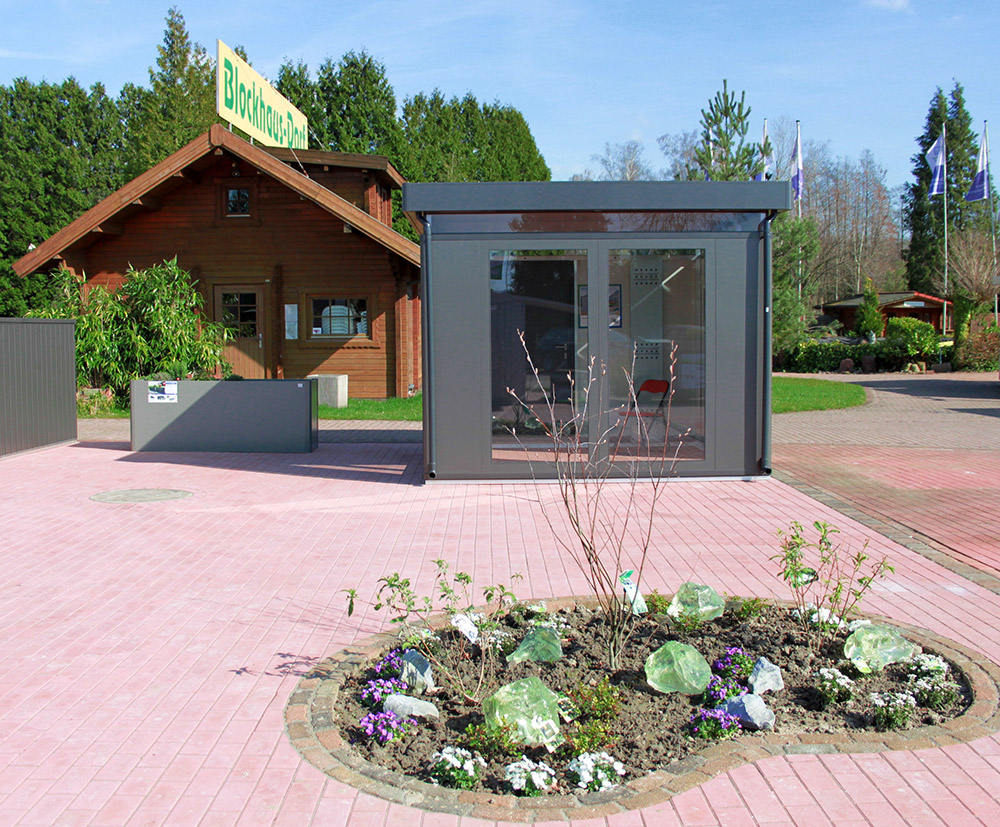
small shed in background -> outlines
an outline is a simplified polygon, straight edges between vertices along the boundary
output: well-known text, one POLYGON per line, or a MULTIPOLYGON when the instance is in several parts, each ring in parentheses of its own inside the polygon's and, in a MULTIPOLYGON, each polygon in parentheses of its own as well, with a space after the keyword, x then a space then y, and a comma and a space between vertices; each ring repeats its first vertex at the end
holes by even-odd
MULTIPOLYGON (((951 302, 941 298, 913 291, 879 292, 879 306, 885 320, 892 318, 914 318, 932 324, 939 334, 943 334, 943 307, 949 306, 948 319, 952 320, 951 302)), ((863 294, 859 294, 822 305, 823 313, 832 321, 840 321, 845 331, 851 331, 855 329, 857 311, 863 300, 863 294)), ((884 334, 884 328, 879 335, 884 334)))

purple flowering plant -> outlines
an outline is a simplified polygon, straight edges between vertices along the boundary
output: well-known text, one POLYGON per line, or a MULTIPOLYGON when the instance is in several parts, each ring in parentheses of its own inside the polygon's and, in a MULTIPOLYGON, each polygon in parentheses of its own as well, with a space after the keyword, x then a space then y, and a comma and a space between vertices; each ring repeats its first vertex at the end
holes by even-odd
POLYGON ((399 675, 402 669, 403 664, 402 657, 402 650, 398 648, 394 648, 388 652, 385 656, 375 663, 372 668, 376 675, 385 676, 399 675))
POLYGON ((719 706, 729 698, 737 697, 747 692, 747 687, 734 678, 717 675, 713 675, 709 680, 703 695, 704 706, 713 708, 719 706))
POLYGON ((756 661, 739 646, 727 647, 723 656, 714 661, 712 665, 712 670, 722 677, 735 679, 739 681, 747 681, 752 673, 756 661))
POLYGON ((376 706, 391 694, 404 693, 408 686, 407 682, 395 677, 388 678, 377 678, 367 681, 360 691, 362 703, 370 708, 376 706))
POLYGON ((416 720, 412 718, 401 718, 392 712, 384 711, 382 712, 372 712, 365 715, 359 722, 362 729, 368 736, 373 737, 382 745, 402 737, 408 731, 417 724, 416 720))
POLYGON ((692 736, 707 740, 722 740, 735 737, 743 729, 738 717, 719 709, 702 709, 691 716, 689 726, 692 736))

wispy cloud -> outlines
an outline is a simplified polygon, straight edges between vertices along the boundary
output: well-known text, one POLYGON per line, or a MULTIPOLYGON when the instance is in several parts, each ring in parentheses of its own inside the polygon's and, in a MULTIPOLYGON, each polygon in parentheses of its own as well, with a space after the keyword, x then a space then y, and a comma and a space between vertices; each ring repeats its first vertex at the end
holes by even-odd
POLYGON ((882 8, 892 11, 899 11, 908 12, 912 11, 911 0, 867 0, 868 4, 875 7, 882 8))

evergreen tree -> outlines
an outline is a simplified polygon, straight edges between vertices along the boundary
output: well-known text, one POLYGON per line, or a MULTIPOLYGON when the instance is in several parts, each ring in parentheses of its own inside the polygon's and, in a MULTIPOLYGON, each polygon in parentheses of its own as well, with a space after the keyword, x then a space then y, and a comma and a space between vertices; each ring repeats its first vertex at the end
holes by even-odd
POLYGON ((948 227, 950 232, 989 223, 986 202, 968 203, 964 198, 974 175, 978 149, 969 114, 966 109, 963 88, 957 81, 948 98, 939 86, 932 98, 923 133, 917 138, 918 150, 913 157, 913 180, 907 186, 904 198, 904 221, 911 237, 906 259, 907 279, 911 289, 927 293, 935 292, 935 281, 944 271, 944 198, 940 196, 928 196, 932 173, 925 155, 947 124, 947 155, 948 227))
POLYGON ((749 128, 750 107, 745 104, 745 92, 741 92, 738 102, 735 93, 729 92, 726 79, 722 88, 709 103, 708 108, 701 111, 701 142, 695 150, 696 167, 688 167, 688 179, 697 180, 707 176, 712 181, 751 180, 763 170, 763 157, 770 149, 754 142, 747 143, 745 139, 749 128))
POLYGON ((794 217, 789 213, 783 213, 772 222, 772 354, 777 355, 791 351, 806 338, 808 328, 814 317, 807 298, 812 294, 810 268, 820 248, 819 231, 814 220, 807 217, 800 219, 794 217))
POLYGON ((47 275, 18 278, 10 265, 29 250, 121 185, 122 172, 117 163, 122 130, 116 108, 99 83, 86 93, 72 77, 59 84, 32 83, 20 77, 9 87, 0 87, 0 218, 0 315, 21 316, 30 308, 46 305, 53 296, 52 281, 47 275))
POLYGON ((343 152, 384 155, 392 159, 398 156, 402 142, 400 126, 396 116, 396 100, 394 91, 386 76, 384 65, 363 50, 359 53, 350 50, 335 64, 329 59, 322 64, 318 72, 317 89, 322 111, 319 122, 324 130, 313 130, 324 135, 324 149, 343 152))
POLYGON ((873 333, 876 337, 883 335, 885 321, 881 313, 878 293, 871 278, 866 278, 862 302, 859 306, 856 314, 855 331, 859 336, 868 336, 873 333))
POLYGON ((129 132, 127 145, 130 149, 128 168, 130 178, 139 175, 205 131, 218 120, 215 109, 215 65, 204 47, 191 41, 183 17, 176 7, 171 7, 167 15, 163 42, 157 49, 156 69, 149 68, 150 90, 142 90, 130 85, 123 89, 120 106, 129 117, 129 132))
POLYGON ((297 107, 308 120, 310 133, 309 144, 311 149, 326 149, 330 146, 325 111, 316 82, 312 78, 308 65, 301 61, 294 63, 287 61, 280 66, 275 89, 297 107))

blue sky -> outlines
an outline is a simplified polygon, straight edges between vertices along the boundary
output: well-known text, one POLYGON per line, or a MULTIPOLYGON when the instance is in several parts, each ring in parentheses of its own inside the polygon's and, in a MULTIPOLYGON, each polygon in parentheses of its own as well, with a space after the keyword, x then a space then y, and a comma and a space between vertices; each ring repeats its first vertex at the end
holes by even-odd
MULTIPOLYGON (((752 110, 751 136, 759 136, 762 119, 801 119, 804 140, 828 141, 832 155, 854 157, 867 148, 887 170, 890 187, 908 181, 912 156, 935 88, 962 83, 977 134, 984 120, 1000 117, 996 40, 1000 30, 1000 4, 993 0, 785 0, 618 2, 583 0, 468 0, 464 2, 376 0, 282 3, 247 0, 238 3, 176 0, 192 37, 214 53, 216 39, 246 48, 254 67, 271 77, 285 58, 305 60, 313 69, 326 58, 365 48, 384 63, 398 99, 438 87, 448 96, 471 92, 480 100, 508 103, 523 111, 556 180, 590 167, 606 142, 641 141, 654 168, 663 164, 656 137, 697 128, 701 110, 726 78, 731 89, 744 90, 752 110)), ((170 2, 104 0, 0 1, 0 84, 19 76, 57 82, 72 74, 85 86, 100 80, 113 94, 127 81, 146 84, 170 2)))

